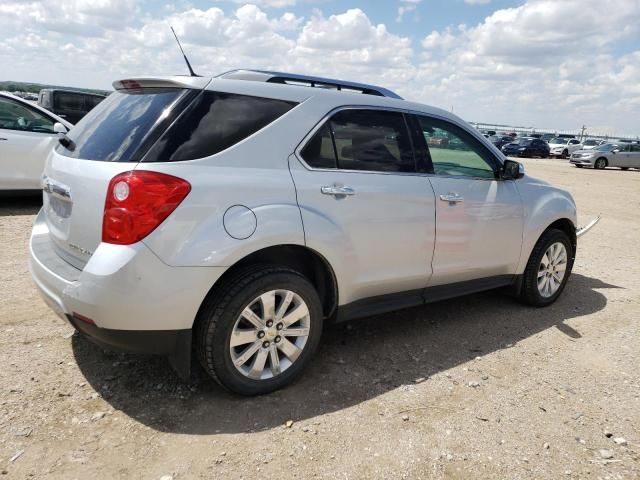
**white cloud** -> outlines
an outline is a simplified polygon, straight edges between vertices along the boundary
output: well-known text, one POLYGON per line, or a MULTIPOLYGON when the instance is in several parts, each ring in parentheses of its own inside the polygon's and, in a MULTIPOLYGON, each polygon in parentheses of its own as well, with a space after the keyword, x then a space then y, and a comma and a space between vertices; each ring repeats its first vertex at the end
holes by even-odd
MULTIPOLYGON (((374 24, 364 9, 352 9, 329 16, 316 9, 308 19, 287 11, 266 10, 266 1, 238 6, 231 11, 214 6, 210 8, 180 7, 164 8, 154 15, 144 14, 134 0, 78 0, 59 3, 5 0, 0 6, 0 61, 6 79, 107 88, 114 79, 134 76, 185 73, 185 66, 168 26, 173 24, 197 73, 212 75, 234 68, 262 68, 328 76, 383 85, 409 98, 453 110, 468 120, 507 122, 561 128, 602 125, 622 131, 636 130, 640 112, 640 5, 637 0, 608 0, 606 16, 599 0, 528 0, 519 7, 498 10, 477 25, 453 25, 414 39, 396 32, 397 24, 374 24)), ((415 7, 419 0, 397 2, 400 7, 415 7)))
POLYGON ((401 22, 406 14, 416 10, 417 6, 423 0, 401 0, 398 9, 398 13, 396 18, 396 22, 401 22))

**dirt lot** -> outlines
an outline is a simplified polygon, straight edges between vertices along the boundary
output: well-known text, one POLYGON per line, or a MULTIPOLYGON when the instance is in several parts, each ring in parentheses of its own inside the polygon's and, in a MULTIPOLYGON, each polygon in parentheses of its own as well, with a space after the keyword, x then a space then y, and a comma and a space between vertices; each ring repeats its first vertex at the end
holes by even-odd
POLYGON ((559 302, 543 310, 530 309, 499 293, 486 293, 329 328, 314 363, 303 379, 288 389, 260 398, 246 399, 229 395, 204 378, 187 385, 177 379, 164 359, 105 353, 76 334, 46 308, 33 287, 27 269, 27 242, 33 217, 39 207, 36 199, 0 200, 0 469, 5 478, 339 478, 640 478, 640 332, 640 172, 578 170, 559 160, 524 160, 528 173, 569 189, 575 197, 582 223, 601 212, 605 219, 581 241, 573 276, 559 302))

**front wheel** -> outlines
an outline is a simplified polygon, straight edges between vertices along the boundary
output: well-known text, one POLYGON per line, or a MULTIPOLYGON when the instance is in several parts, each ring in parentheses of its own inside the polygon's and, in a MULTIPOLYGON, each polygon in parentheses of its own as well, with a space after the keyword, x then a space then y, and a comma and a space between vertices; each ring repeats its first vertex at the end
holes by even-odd
POLYGON ((567 158, 569 155, 569 153, 567 149, 566 149, 562 152, 562 156, 565 158, 567 158))
POLYGON ((595 169, 605 169, 607 165, 607 161, 606 159, 601 157, 602 158, 598 158, 595 163, 594 166, 595 169))
POLYGON ((262 266, 252 268, 231 278, 223 288, 213 290, 199 312, 197 321, 196 348, 201 364, 210 376, 225 388, 242 395, 256 395, 268 393, 289 384, 302 373, 316 350, 321 336, 323 317, 320 299, 312 284, 303 276, 294 270, 277 266, 262 266))
POLYGON ((568 235, 563 231, 555 229, 549 229, 540 237, 531 254, 524 273, 521 297, 523 302, 536 307, 543 307, 552 304, 560 295, 564 288, 572 270, 574 255, 573 247, 568 235))

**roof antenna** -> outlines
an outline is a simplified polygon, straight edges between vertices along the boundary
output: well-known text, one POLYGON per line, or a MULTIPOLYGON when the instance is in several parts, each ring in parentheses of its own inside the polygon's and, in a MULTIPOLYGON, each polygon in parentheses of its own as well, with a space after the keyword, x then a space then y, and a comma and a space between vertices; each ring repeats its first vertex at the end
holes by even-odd
POLYGON ((200 77, 193 70, 189 62, 177 36, 172 26, 170 26, 172 32, 175 38, 182 53, 187 66, 190 73, 190 76, 195 77, 200 77))

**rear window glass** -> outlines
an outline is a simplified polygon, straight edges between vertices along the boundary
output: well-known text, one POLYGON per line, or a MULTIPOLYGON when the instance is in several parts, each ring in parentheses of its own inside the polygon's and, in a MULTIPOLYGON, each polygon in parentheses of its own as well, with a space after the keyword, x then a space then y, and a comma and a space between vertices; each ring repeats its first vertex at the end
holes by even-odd
POLYGON ((59 144, 56 149, 60 154, 75 158, 103 161, 138 161, 143 153, 145 141, 158 120, 166 117, 173 104, 185 94, 185 89, 163 89, 156 88, 131 91, 118 91, 113 93, 92 110, 78 123, 71 130, 66 136, 76 145, 71 150, 59 144))
POLYGON ((210 91, 203 91, 163 135, 144 158, 144 162, 182 161, 206 157, 222 151, 241 141, 271 123, 294 107, 296 103, 282 100, 210 91))
POLYGON ((80 111, 84 110, 84 96, 79 94, 60 92, 54 92, 54 108, 57 110, 71 110, 80 111))

